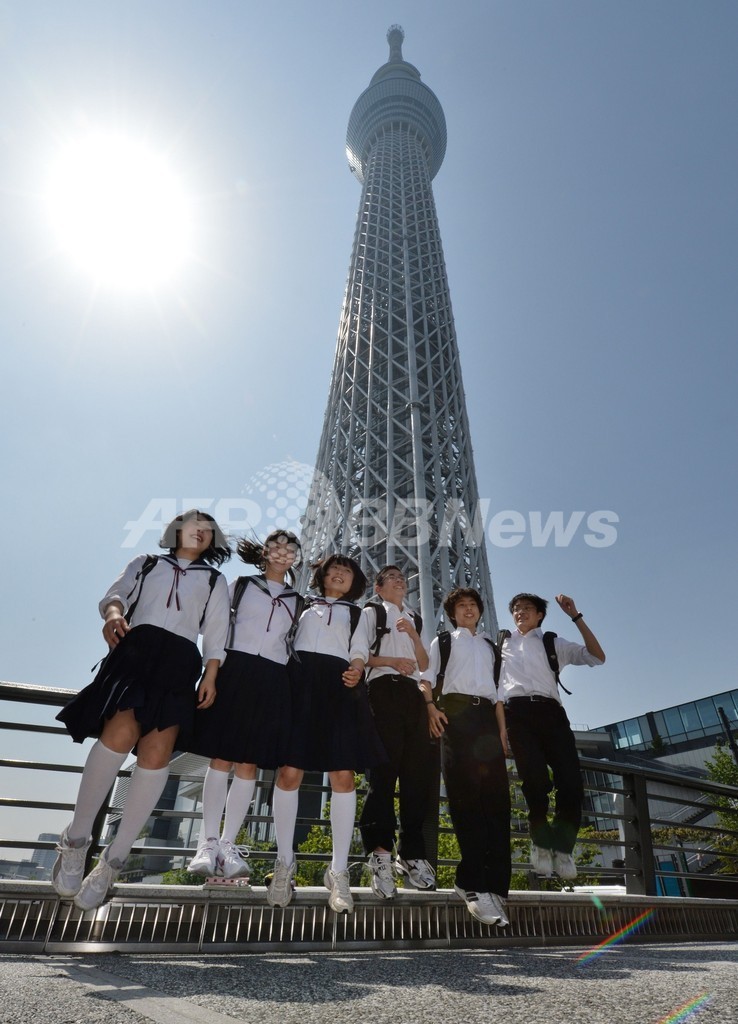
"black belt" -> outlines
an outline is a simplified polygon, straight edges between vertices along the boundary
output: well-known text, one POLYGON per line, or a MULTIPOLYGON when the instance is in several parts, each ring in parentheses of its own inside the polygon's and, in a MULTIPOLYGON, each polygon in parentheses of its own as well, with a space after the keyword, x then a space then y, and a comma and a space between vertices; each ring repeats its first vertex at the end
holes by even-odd
POLYGON ((512 705, 533 702, 541 702, 561 706, 559 701, 553 698, 537 695, 526 695, 524 696, 517 696, 508 698, 507 705, 512 705))
POLYGON ((452 692, 442 695, 439 703, 442 709, 444 704, 453 703, 466 706, 474 706, 491 705, 495 703, 489 698, 452 692))

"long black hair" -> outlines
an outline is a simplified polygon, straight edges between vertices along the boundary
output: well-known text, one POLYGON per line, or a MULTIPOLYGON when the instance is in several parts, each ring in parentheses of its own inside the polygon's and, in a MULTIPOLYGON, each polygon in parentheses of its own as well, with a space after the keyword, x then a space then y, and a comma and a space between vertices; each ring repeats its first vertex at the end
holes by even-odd
POLYGON ((208 523, 212 531, 212 539, 210 545, 199 558, 210 565, 219 566, 230 559, 232 553, 228 541, 216 521, 209 513, 195 509, 190 509, 180 514, 165 527, 159 545, 162 549, 167 549, 173 556, 180 545, 181 529, 185 522, 195 519, 200 519, 208 523))
POLYGON ((268 545, 274 543, 285 545, 291 544, 295 546, 297 550, 296 558, 291 567, 286 571, 293 587, 296 579, 295 569, 302 564, 302 551, 300 540, 293 532, 282 529, 271 531, 262 544, 256 539, 242 538, 237 543, 236 551, 240 558, 247 564, 256 566, 263 572, 266 568, 266 556, 268 545))

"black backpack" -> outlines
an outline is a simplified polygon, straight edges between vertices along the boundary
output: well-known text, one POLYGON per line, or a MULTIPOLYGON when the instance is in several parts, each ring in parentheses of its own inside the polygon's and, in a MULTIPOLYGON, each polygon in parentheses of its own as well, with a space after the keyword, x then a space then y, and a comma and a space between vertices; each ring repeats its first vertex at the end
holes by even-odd
MULTIPOLYGON (((254 584, 271 598, 271 593, 268 588, 265 577, 261 575, 250 575, 246 576, 239 576, 236 580, 229 615, 229 627, 225 646, 227 650, 233 640, 233 636, 238 609, 244 593, 250 583, 254 584)), ((294 640, 300 617, 308 602, 296 591, 287 586, 280 597, 295 597, 295 613, 291 620, 291 624, 285 639, 288 655, 294 655, 294 640)))
MULTIPOLYGON (((552 631, 545 631, 542 636, 544 648, 548 660, 549 666, 554 675, 557 685, 566 693, 571 695, 571 691, 566 688, 561 681, 560 676, 560 667, 555 647, 555 641, 557 634, 552 631)), ((509 630, 504 629, 499 631, 497 639, 500 650, 505 639, 509 638, 511 634, 509 630)), ((495 681, 497 682, 499 678, 499 671, 497 671, 495 681)))
MULTIPOLYGON (((167 559, 162 556, 148 554, 145 559, 135 578, 133 587, 125 599, 129 600, 138 586, 138 592, 125 615, 125 619, 129 624, 140 599, 144 580, 153 569, 161 557, 165 562, 167 559)), ((199 623, 202 626, 211 595, 220 572, 213 567, 207 566, 210 575, 208 596, 199 623)))
MULTIPOLYGON (((376 628, 375 639, 370 648, 370 654, 378 657, 383 637, 391 631, 387 625, 387 614, 383 602, 378 598, 372 598, 365 602, 364 608, 370 607, 375 611, 376 619, 376 628)), ((416 630, 418 634, 422 634, 422 619, 419 613, 409 610, 409 613, 413 621, 416 630)))
MULTIPOLYGON (((443 629, 438 635, 439 646, 440 666, 433 688, 432 697, 437 704, 442 694, 443 684, 451 650, 451 632, 443 629)), ((501 669, 501 643, 495 643, 487 636, 483 637, 493 652, 494 664, 493 675, 495 684, 497 688, 501 669)))

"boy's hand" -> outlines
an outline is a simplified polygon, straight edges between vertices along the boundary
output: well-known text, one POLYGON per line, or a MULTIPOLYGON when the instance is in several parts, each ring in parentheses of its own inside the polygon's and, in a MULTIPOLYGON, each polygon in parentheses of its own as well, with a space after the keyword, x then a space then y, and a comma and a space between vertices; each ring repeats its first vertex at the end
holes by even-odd
POLYGON ((436 738, 440 738, 445 731, 445 727, 448 723, 447 717, 433 702, 427 702, 429 730, 431 737, 436 738))
POLYGON ((399 632, 407 633, 413 640, 418 639, 418 634, 413 622, 407 618, 401 617, 397 620, 396 627, 399 632))
POLYGON ((574 600, 570 597, 563 594, 556 595, 556 601, 563 611, 571 618, 575 617, 578 614, 574 600))

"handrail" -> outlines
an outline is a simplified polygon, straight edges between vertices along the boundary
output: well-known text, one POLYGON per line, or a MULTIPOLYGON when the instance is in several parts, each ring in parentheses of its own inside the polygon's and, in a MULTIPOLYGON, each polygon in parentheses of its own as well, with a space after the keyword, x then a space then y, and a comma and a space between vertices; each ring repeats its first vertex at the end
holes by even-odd
MULTIPOLYGON (((696 808, 701 818, 723 809, 719 801, 730 800, 738 803, 738 788, 658 767, 582 756, 579 761, 585 774, 585 791, 592 797, 611 796, 613 809, 591 806, 585 816, 612 823, 607 835, 580 836, 579 847, 620 848, 624 854, 623 860, 610 866, 594 865, 583 873, 604 878, 624 877, 628 893, 655 895, 663 891, 665 878, 681 880, 686 884, 712 877, 738 888, 738 853, 714 847, 716 837, 734 841, 738 852, 738 831, 723 824, 695 822, 692 817, 696 808), (702 872, 689 872, 688 860, 708 855, 716 864, 732 865, 731 873, 709 876, 702 872), (668 842, 668 832, 677 829, 689 830, 689 843, 668 842), (675 805, 673 814, 658 810, 658 805, 675 805), (666 855, 671 862, 667 868, 656 855, 666 855), (677 817, 680 807, 685 817, 677 817), (598 778, 588 779, 590 772, 598 778)), ((0 681, 0 700, 42 707, 62 707, 77 694, 74 690, 23 683, 0 681)), ((0 758, 0 768, 78 774, 84 769, 78 765, 35 760, 0 758)), ((51 800, 28 800, 6 795, 0 797, 0 808, 71 811, 73 804, 51 800)), ((148 846, 133 851, 154 857, 183 858, 191 853, 189 846, 148 846)), ((1 838, 0 849, 54 849, 54 843, 37 839, 1 838)), ((65 734, 63 727, 0 721, 0 730, 65 734)), ((153 818, 199 819, 198 810, 156 809, 153 818)), ((91 849, 99 849, 103 824, 108 813, 120 814, 120 808, 108 805, 99 817, 91 849)), ((515 800, 513 839, 527 838, 527 833, 519 828, 524 804, 515 800)), ((453 831, 436 820, 429 824, 431 844, 436 848, 439 836, 453 831)), ((325 853, 298 853, 301 861, 325 860, 325 853)), ((201 782, 201 775, 172 773, 183 782, 201 782)), ((300 816, 299 823, 326 825, 325 820, 300 816)), ((261 823, 272 821, 268 815, 252 815, 250 821, 261 823)), ((529 871, 527 861, 514 863, 513 871, 529 871)), ((259 859, 273 860, 273 851, 259 851, 259 859)), ((305 785, 305 791, 325 791, 326 786, 305 785)), ((130 777, 131 769, 121 769, 119 778, 130 777)), ((441 864, 454 864, 454 860, 439 858, 441 864)), ((270 784, 258 781, 259 789, 270 784)))

